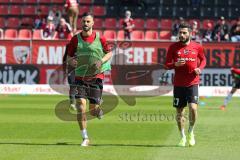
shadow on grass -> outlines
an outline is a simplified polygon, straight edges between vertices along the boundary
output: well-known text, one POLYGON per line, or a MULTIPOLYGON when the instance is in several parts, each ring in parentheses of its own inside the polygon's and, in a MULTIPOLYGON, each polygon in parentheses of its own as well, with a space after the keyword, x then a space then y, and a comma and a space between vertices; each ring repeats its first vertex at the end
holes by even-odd
MULTIPOLYGON (((69 143, 65 142, 53 143, 32 143, 16 142, 0 142, 0 145, 21 145, 38 146, 42 146, 40 145, 47 146, 79 146, 80 148, 80 144, 69 143)), ((164 147, 178 147, 175 145, 156 145, 158 144, 154 145, 140 144, 91 144, 90 147, 92 146, 95 147, 148 147, 146 148, 153 147, 159 148, 164 147)))

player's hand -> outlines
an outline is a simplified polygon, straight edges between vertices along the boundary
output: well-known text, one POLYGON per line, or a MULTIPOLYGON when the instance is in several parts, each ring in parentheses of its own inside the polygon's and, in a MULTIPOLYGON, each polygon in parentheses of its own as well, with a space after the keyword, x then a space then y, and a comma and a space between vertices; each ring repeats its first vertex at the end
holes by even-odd
POLYGON ((184 59, 180 59, 176 62, 175 63, 176 68, 177 67, 185 65, 186 61, 184 59))
POLYGON ((96 69, 101 69, 102 63, 102 62, 103 61, 99 60, 94 63, 96 64, 94 64, 96 69))
POLYGON ((201 74, 201 69, 197 68, 195 68, 194 71, 197 75, 201 74))
POLYGON ((77 67, 77 60, 74 58, 73 58, 69 60, 69 65, 75 68, 77 67))

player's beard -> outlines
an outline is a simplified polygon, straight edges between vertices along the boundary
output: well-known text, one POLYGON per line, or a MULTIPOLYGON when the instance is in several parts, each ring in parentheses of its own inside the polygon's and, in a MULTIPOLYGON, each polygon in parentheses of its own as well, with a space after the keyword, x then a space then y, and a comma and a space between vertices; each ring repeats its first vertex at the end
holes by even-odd
POLYGON ((87 32, 92 29, 90 28, 92 27, 84 26, 83 26, 82 29, 83 31, 87 32))
POLYGON ((180 42, 184 43, 185 44, 190 40, 190 36, 188 37, 187 37, 184 39, 183 37, 179 37, 180 42))

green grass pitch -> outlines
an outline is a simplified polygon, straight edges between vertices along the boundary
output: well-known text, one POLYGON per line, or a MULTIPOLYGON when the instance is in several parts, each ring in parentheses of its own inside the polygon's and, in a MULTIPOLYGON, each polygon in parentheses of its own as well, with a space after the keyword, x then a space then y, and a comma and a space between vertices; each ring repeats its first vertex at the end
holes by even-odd
POLYGON ((199 106, 199 117, 195 131, 197 144, 193 147, 180 148, 175 146, 179 140, 179 135, 175 121, 173 118, 175 111, 172 105, 172 97, 161 97, 137 98, 137 102, 136 106, 131 107, 119 99, 119 104, 113 111, 105 115, 102 120, 94 119, 88 122, 88 131, 92 146, 86 147, 80 147, 81 137, 77 123, 63 121, 57 118, 54 111, 55 105, 60 101, 68 98, 65 96, 46 96, 0 95, 0 160, 69 160, 73 159, 88 160, 168 160, 238 160, 240 155, 240 98, 233 98, 226 111, 219 110, 219 106, 222 102, 223 98, 212 97, 203 99, 206 104, 205 106, 199 106))

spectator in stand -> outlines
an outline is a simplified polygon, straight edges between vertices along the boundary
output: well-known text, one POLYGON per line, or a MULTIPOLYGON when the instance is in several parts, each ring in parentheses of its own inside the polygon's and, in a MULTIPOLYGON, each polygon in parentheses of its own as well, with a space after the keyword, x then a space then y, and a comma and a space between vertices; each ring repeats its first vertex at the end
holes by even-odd
POLYGON ((213 30, 213 40, 216 41, 220 42, 221 41, 228 41, 229 39, 229 30, 228 25, 227 25, 224 17, 222 16, 221 16, 219 21, 216 25, 213 30))
POLYGON ((56 35, 55 37, 59 39, 71 39, 72 37, 72 32, 71 32, 72 30, 70 24, 66 22, 66 21, 63 17, 62 19, 61 17, 60 22, 56 29, 56 35))
POLYGON ((213 35, 212 29, 212 25, 209 21, 207 24, 207 29, 203 30, 203 41, 206 42, 211 42, 212 40, 212 33, 213 35))
POLYGON ((42 35, 41 33, 42 39, 54 39, 55 37, 55 30, 56 28, 53 22, 53 17, 49 16, 48 15, 47 21, 47 23, 44 27, 43 25, 42 31, 42 35))
POLYGON ((173 25, 172 32, 171 40, 174 41, 176 41, 178 36, 178 33, 179 25, 184 23, 185 21, 183 17, 179 17, 179 20, 173 25))
POLYGON ((122 23, 124 31, 124 35, 125 39, 129 39, 130 41, 131 37, 131 32, 132 32, 134 27, 135 27, 133 19, 131 17, 131 13, 128 9, 125 13, 125 17, 122 23))
POLYGON ((192 40, 196 41, 200 41, 200 33, 198 28, 198 24, 197 21, 193 21, 192 28, 192 40))
POLYGON ((239 17, 236 23, 236 24, 233 25, 230 32, 231 36, 231 41, 234 42, 240 42, 240 17, 239 17))
POLYGON ((74 34, 77 30, 77 22, 79 11, 78 6, 79 8, 78 1, 79 0, 66 0, 66 2, 64 6, 67 10, 67 12, 69 19, 70 25, 72 29, 72 30, 74 34))
POLYGON ((48 15, 49 17, 53 17, 53 22, 55 26, 59 26, 58 25, 60 22, 61 17, 62 19, 62 15, 61 11, 56 8, 53 8, 49 11, 48 15))
POLYGON ((34 20, 34 29, 41 29, 44 24, 46 20, 45 21, 45 17, 42 13, 41 9, 37 9, 37 14, 34 20))

